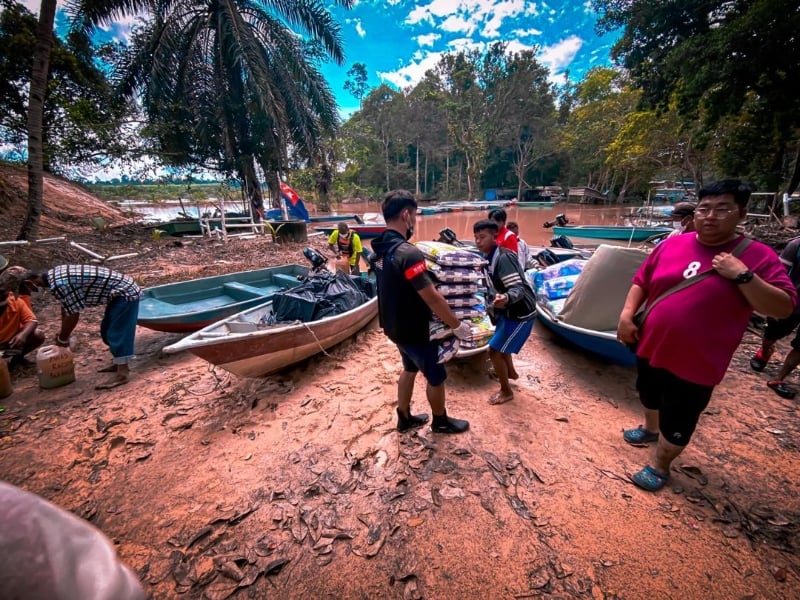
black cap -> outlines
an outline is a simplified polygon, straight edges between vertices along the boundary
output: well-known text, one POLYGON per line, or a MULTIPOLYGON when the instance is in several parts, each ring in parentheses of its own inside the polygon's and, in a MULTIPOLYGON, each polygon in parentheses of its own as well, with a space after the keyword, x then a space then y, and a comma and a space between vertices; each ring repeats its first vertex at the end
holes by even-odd
POLYGON ((676 217, 683 218, 689 216, 693 216, 695 211, 696 206, 694 203, 686 202, 678 202, 674 207, 670 215, 672 217, 676 217))

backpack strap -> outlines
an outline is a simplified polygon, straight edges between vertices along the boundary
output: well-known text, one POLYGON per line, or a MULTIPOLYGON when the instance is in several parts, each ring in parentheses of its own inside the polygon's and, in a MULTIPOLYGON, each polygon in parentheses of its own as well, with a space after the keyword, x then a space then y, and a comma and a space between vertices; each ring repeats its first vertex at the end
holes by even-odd
MULTIPOLYGON (((639 326, 641 325, 654 307, 661 301, 667 297, 675 293, 699 282, 715 274, 716 270, 711 268, 684 280, 664 292, 647 305, 642 307, 635 318, 639 326)), ((752 242, 751 238, 743 237, 739 244, 732 250, 731 255, 737 257, 741 255, 752 242)))

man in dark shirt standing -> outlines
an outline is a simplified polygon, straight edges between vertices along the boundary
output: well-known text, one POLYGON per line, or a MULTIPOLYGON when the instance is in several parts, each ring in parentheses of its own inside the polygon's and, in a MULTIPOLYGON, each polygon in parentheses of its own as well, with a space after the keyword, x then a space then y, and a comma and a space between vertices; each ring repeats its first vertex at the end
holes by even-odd
POLYGON ((417 202, 408 190, 393 190, 386 194, 382 207, 387 230, 371 242, 376 256, 374 266, 377 278, 380 323, 386 334, 397 346, 404 366, 398 382, 397 430, 403 432, 423 425, 428 419, 427 414, 411 415, 410 406, 416 375, 420 370, 427 381, 426 395, 433 414, 432 431, 436 433, 462 433, 470 427, 468 421, 448 417, 445 405, 445 380, 447 375, 444 365, 438 363, 438 344, 430 340, 429 323, 434 313, 462 340, 470 335, 470 327, 455 316, 444 297, 440 294, 427 270, 423 253, 406 241, 412 237, 416 219, 417 202))
MULTIPOLYGON (((795 330, 795 336, 791 342, 791 349, 784 361, 775 379, 768 382, 767 386, 783 398, 792 399, 796 396, 796 390, 785 382, 786 377, 800 364, 800 332, 796 331, 800 321, 800 306, 798 306, 792 315, 784 319, 778 319, 768 318, 760 348, 750 361, 750 365, 753 370, 760 372, 765 369, 773 353, 778 340, 788 336, 795 330)), ((780 256, 781 262, 786 266, 791 280, 800 292, 800 237, 796 237, 788 241, 780 256)))

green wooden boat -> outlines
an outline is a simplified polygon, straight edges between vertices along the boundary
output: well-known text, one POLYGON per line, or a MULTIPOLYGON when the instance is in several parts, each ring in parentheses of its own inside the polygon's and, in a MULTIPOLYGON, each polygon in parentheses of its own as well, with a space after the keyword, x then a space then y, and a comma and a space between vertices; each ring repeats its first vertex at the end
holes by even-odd
POLYGON ((270 300, 275 293, 299 285, 298 277, 307 275, 309 267, 293 264, 190 280, 146 288, 143 292, 139 308, 138 325, 158 331, 186 333, 193 332, 234 314, 270 300))
POLYGON ((529 202, 521 201, 517 203, 517 207, 522 209, 535 208, 547 208, 555 206, 555 201, 531 201, 529 202))
POLYGON ((176 219, 166 222, 157 224, 155 228, 170 236, 195 235, 201 235, 202 231, 199 219, 193 218, 191 219, 176 219))
POLYGON ((648 226, 642 227, 626 226, 579 225, 566 225, 564 226, 553 226, 553 233, 557 236, 562 235, 572 238, 605 239, 608 240, 620 240, 632 242, 639 242, 662 233, 667 233, 672 229, 668 227, 654 227, 648 226))

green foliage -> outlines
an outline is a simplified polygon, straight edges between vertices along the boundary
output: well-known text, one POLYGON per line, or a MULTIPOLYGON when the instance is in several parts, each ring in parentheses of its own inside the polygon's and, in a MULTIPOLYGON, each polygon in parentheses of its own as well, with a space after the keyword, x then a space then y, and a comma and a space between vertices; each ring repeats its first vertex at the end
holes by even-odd
POLYGON ((594 0, 593 5, 602 15, 599 23, 601 30, 624 26, 623 35, 611 53, 631 73, 634 84, 641 89, 643 106, 665 110, 673 106, 683 120, 683 127, 701 138, 717 140, 724 133, 722 150, 714 155, 718 168, 729 174, 761 180, 772 191, 782 184, 791 192, 800 182, 800 169, 797 158, 800 147, 800 96, 791 91, 800 77, 800 13, 796 0, 688 0, 681 2, 594 0), (746 144, 745 139, 758 144, 746 144))
POLYGON ((350 93, 361 103, 368 89, 368 76, 365 63, 356 62, 347 73, 348 78, 343 85, 344 89, 350 93))
MULTIPOLYGON (((69 174, 72 168, 101 164, 120 156, 128 150, 127 141, 121 130, 130 110, 129 106, 115 99, 112 88, 104 72, 96 63, 95 56, 111 57, 115 50, 111 47, 94 48, 86 36, 73 32, 64 41, 55 37, 50 55, 50 65, 43 113, 44 167, 49 171, 69 174)), ((37 19, 21 5, 4 0, 0 14, 0 142, 22 148, 27 139, 28 86, 36 40, 37 19)))
MULTIPOLYGON (((135 31, 129 50, 117 69, 119 88, 127 98, 141 93, 147 121, 146 133, 155 152, 166 165, 197 165, 224 173, 236 173, 255 205, 261 202, 258 167, 274 182, 276 173, 284 169, 288 146, 311 161, 324 137, 334 134, 339 122, 333 95, 316 65, 320 59, 342 61, 340 29, 321 2, 283 2, 272 5, 246 0, 224 3, 199 0, 177 4, 156 4, 156 12, 135 31), (308 36, 308 40, 299 39, 294 29, 308 36)), ((116 4, 111 2, 105 12, 97 9, 89 15, 93 22, 111 13, 116 4)), ((335 5, 351 8, 351 0, 336 0, 335 5)))

